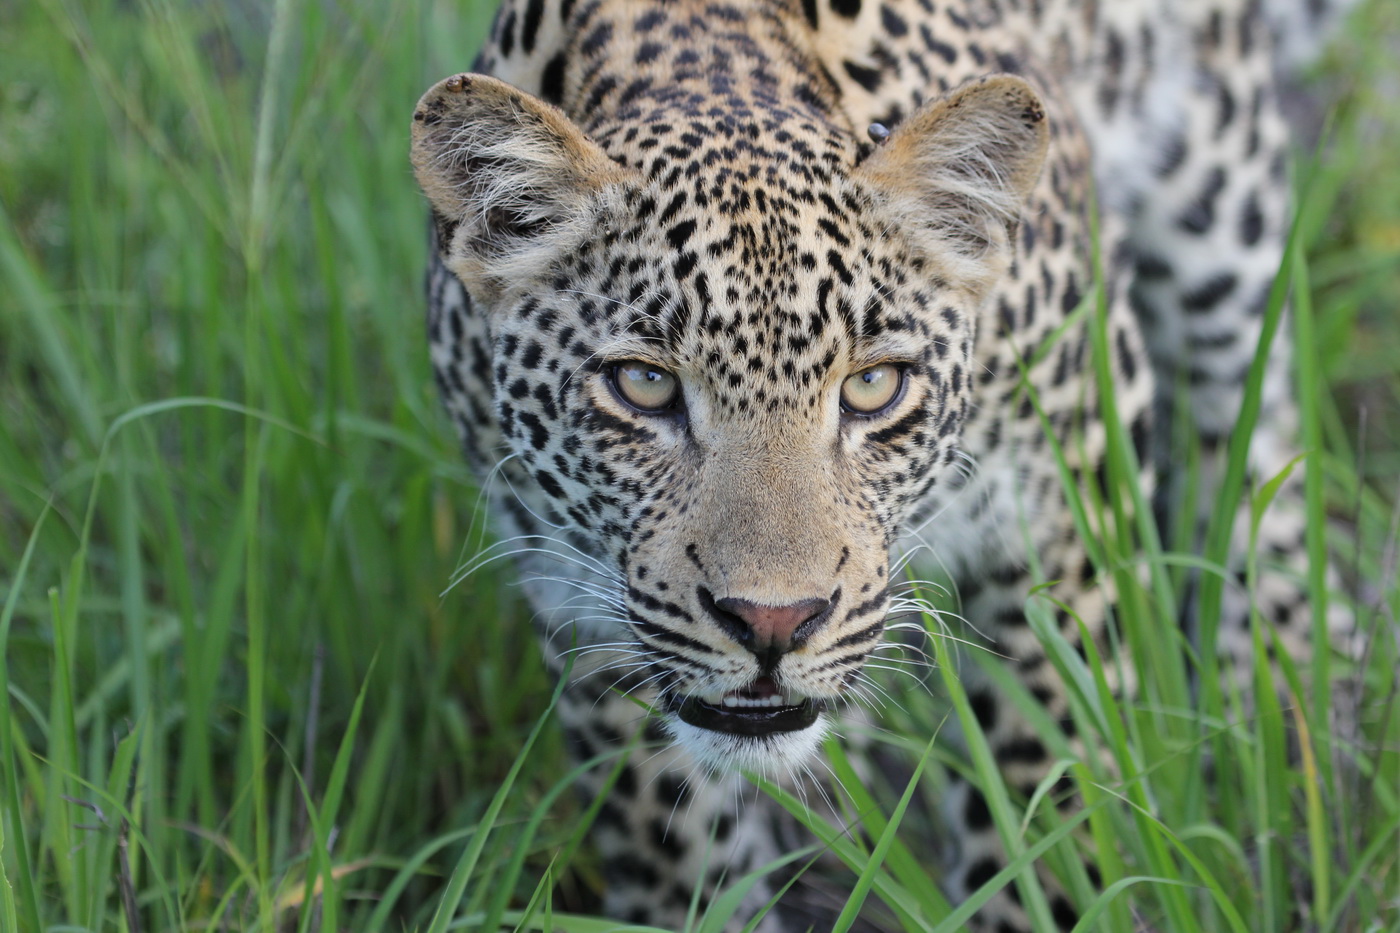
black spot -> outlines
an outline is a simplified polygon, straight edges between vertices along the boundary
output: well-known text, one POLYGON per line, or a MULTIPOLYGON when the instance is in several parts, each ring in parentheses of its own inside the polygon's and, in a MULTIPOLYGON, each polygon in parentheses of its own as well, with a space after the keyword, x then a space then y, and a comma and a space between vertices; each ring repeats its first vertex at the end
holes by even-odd
POLYGON ((1116 343, 1121 371, 1125 382, 1132 383, 1135 379, 1137 371, 1137 359, 1128 342, 1126 329, 1120 329, 1117 333, 1116 343))
MULTIPOLYGON (((655 886, 659 879, 656 871, 651 865, 630 852, 624 852, 605 859, 604 873, 611 885, 623 885, 650 888, 655 886)), ((650 919, 644 915, 643 920, 650 919)))
POLYGON ((632 103, 652 89, 652 80, 648 78, 640 78, 628 84, 619 97, 617 103, 620 108, 632 103))
POLYGON ((881 19, 883 27, 891 37, 904 37, 908 32, 908 23, 888 5, 881 5, 881 19))
POLYGON ((958 55, 957 49, 952 45, 936 38, 928 25, 922 25, 919 30, 925 46, 929 51, 938 56, 946 63, 950 65, 956 62, 958 55))
POLYGON ((882 76, 879 69, 863 66, 846 59, 843 63, 844 69, 850 77, 868 91, 872 93, 876 92, 881 84, 882 76))
POLYGON ((992 819, 985 797, 976 787, 969 787, 963 811, 964 822, 968 829, 977 830, 985 829, 991 825, 992 819))
POLYGON ((842 16, 850 19, 854 19, 859 15, 861 7, 861 0, 832 0, 831 7, 833 11, 842 16))
POLYGON ((1233 121, 1237 109, 1235 99, 1233 95, 1222 81, 1217 87, 1217 99, 1218 105, 1217 122, 1214 135, 1218 140, 1224 132, 1233 121))
POLYGON ((1176 135, 1169 140, 1162 151, 1161 160, 1157 167, 1157 173, 1159 177, 1164 178, 1171 176, 1179 169, 1185 160, 1187 153, 1187 143, 1184 135, 1176 135))
POLYGON ((597 825, 610 827, 625 830, 629 829, 628 821, 625 813, 610 800, 604 800, 597 813, 595 820, 597 825))
POLYGON ((557 105, 563 102, 565 67, 565 55, 561 52, 552 57, 542 70, 540 96, 546 101, 557 105))
POLYGON ((989 691, 976 691, 968 694, 968 700, 979 724, 984 731, 989 731, 995 726, 997 719, 996 699, 989 691))
POLYGON ((511 10, 505 17, 502 22, 498 40, 501 56, 508 59, 514 51, 516 18, 515 11, 511 10))
POLYGON ((556 499, 561 499, 565 497, 564 491, 551 472, 543 470, 536 472, 535 477, 541 488, 546 494, 556 499))
POLYGON ((583 112, 591 112, 597 109, 606 96, 614 90, 618 84, 617 78, 611 75, 605 75, 599 78, 590 91, 588 96, 583 105, 583 112))
POLYGON ((649 32, 666 21, 666 16, 664 12, 660 10, 652 10, 638 17, 634 24, 638 32, 644 33, 649 32))
POLYGON ((693 234, 697 226, 695 220, 686 220, 671 227, 667 233, 667 238, 674 250, 680 251, 693 234))
POLYGON ((1078 307, 1083 298, 1072 272, 1066 282, 1061 302, 1061 309, 1065 315, 1072 314, 1078 307))
POLYGON ((1130 428, 1130 435, 1133 448, 1139 463, 1146 463, 1149 453, 1150 430, 1149 421, 1150 417, 1149 410, 1141 411, 1133 421, 1130 428))
POLYGON ((1257 244, 1262 236, 1264 225, 1264 218, 1258 201, 1257 192, 1251 191, 1247 197, 1242 208, 1241 221, 1241 239, 1244 245, 1253 246, 1257 244))
POLYGON ((996 875, 1002 866, 991 856, 986 856, 976 862, 968 868, 964 881, 969 891, 974 891, 984 885, 996 875))
POLYGON ((687 196, 685 191, 678 191, 664 209, 658 220, 659 224, 663 225, 667 224, 686 203, 687 196))
MULTIPOLYGON (((1014 605, 1001 608, 995 614, 994 620, 997 625, 1008 628, 1023 628, 1028 624, 1023 608, 1014 605)), ((1028 402, 1028 398, 1023 399, 1023 405, 1028 402)))
POLYGON ((802 0, 802 5, 804 14, 811 28, 818 29, 818 12, 816 0, 802 0))
POLYGON ((1216 199, 1225 186, 1227 177, 1224 167, 1216 166, 1209 174, 1199 196, 1178 218, 1177 223, 1181 229, 1194 234, 1206 233, 1214 223, 1216 199))
POLYGON ((1014 738, 997 748, 997 763, 1004 765, 1011 763, 1026 763, 1026 765, 1036 765, 1046 759, 1047 752, 1043 742, 1033 735, 1027 735, 1022 738, 1014 738))
POLYGON ((1237 276, 1229 272, 1222 272, 1212 276, 1198 286, 1183 293, 1180 300, 1184 311, 1191 314, 1202 314, 1210 312, 1233 293, 1238 284, 1237 276))
POLYGON ((528 55, 534 51, 538 32, 544 8, 544 0, 529 0, 526 8, 521 37, 522 50, 528 55))
POLYGON ((581 730, 566 726, 564 730, 565 741, 574 760, 580 762, 587 760, 595 755, 595 750, 581 730))
POLYGON ((678 859, 684 855, 685 843, 680 832, 669 832, 668 819, 654 818, 650 823, 649 827, 652 844, 660 852, 678 859))
POLYGON ((1109 28, 1106 34, 1106 49, 1104 53, 1104 63, 1106 72, 1098 91, 1100 109, 1106 114, 1111 114, 1117 105, 1124 61, 1124 45, 1121 37, 1116 30, 1109 28))
POLYGON ((1056 895, 1052 902, 1052 916, 1058 927, 1063 930, 1072 930, 1078 922, 1079 915, 1063 895, 1056 895))
POLYGON ((656 781, 657 797, 658 802, 672 809, 684 804, 689 797, 689 792, 682 776, 675 773, 667 772, 659 776, 656 781))
POLYGON ((544 450, 548 444, 549 432, 540 421, 537 416, 530 412, 520 412, 517 419, 523 426, 529 429, 531 447, 536 450, 544 450))
POLYGON ((1169 278, 1173 275, 1173 268, 1167 260, 1155 254, 1143 254, 1136 257, 1135 269, 1137 277, 1147 280, 1161 280, 1169 278))
POLYGON ((581 53, 587 57, 593 57, 603 50, 611 41, 613 33, 612 23, 608 21, 603 21, 596 26, 584 39, 580 46, 581 53))

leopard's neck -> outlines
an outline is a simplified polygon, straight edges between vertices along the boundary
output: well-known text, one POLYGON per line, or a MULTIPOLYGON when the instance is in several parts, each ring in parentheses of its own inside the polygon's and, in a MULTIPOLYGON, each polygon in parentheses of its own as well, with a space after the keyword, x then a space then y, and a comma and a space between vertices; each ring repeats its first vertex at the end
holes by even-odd
POLYGON ((849 137, 851 128, 838 102, 839 90, 812 50, 811 32, 797 0, 676 0, 664 4, 631 0, 597 0, 572 12, 562 108, 611 154, 642 156, 635 144, 640 125, 684 121, 698 134, 721 134, 739 139, 788 131, 800 135, 841 133, 849 137))

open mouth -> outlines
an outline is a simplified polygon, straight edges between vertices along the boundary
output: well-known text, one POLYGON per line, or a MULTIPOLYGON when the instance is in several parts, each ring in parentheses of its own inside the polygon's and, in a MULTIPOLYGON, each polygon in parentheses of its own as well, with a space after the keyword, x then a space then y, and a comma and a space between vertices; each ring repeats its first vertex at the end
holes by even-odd
POLYGON ((759 736, 805 729, 813 725, 824 706, 820 699, 787 697, 770 677, 760 677, 745 687, 708 700, 694 695, 685 697, 669 696, 666 704, 681 720, 694 727, 738 735, 759 736))

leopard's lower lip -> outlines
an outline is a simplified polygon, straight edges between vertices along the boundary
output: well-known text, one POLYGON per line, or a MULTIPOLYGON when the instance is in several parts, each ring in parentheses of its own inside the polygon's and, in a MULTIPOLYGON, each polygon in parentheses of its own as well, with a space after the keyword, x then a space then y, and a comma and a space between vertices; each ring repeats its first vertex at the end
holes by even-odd
POLYGON ((809 697, 793 705, 771 706, 717 706, 695 696, 681 697, 672 695, 667 697, 667 707, 684 722, 697 728, 744 736, 758 736, 803 730, 812 726, 824 708, 824 702, 809 697))

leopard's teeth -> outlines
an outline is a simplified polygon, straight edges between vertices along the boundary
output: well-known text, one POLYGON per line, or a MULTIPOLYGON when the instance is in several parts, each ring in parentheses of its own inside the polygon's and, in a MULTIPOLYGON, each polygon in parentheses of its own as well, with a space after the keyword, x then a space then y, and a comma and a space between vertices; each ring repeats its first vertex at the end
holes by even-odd
POLYGON ((749 698, 730 694, 723 697, 723 706, 731 708, 776 708, 794 705, 787 698, 776 694, 761 698, 749 698))

